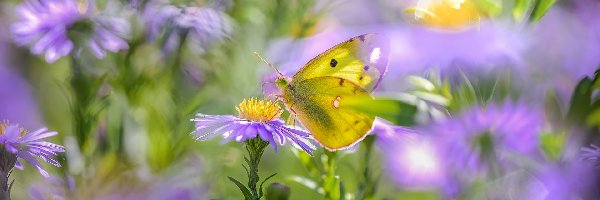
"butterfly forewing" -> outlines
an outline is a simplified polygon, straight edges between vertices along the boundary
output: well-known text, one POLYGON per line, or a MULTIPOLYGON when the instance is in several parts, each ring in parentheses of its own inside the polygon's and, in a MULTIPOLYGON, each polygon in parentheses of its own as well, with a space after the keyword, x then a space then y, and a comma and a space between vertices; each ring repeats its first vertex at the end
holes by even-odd
POLYGON ((284 93, 285 102, 287 107, 292 110, 303 126, 310 131, 316 140, 322 145, 330 150, 336 150, 343 149, 361 140, 368 132, 373 124, 374 118, 351 108, 344 106, 344 102, 348 99, 359 97, 371 97, 361 86, 342 78, 330 76, 323 76, 309 79, 293 83, 284 93))
POLYGON ((368 92, 372 92, 378 85, 386 71, 390 52, 389 47, 389 40, 384 36, 376 34, 366 34, 352 38, 333 47, 311 60, 297 73, 293 76, 292 83, 296 83, 313 78, 328 76, 342 78, 352 82, 368 92))

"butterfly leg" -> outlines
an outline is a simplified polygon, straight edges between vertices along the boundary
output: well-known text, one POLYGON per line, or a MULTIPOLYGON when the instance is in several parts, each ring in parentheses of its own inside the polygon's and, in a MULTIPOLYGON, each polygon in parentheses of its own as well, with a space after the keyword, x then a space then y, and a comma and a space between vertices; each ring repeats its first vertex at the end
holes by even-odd
POLYGON ((293 108, 294 104, 292 104, 292 105, 288 107, 289 112, 290 110, 290 115, 289 115, 287 120, 286 123, 291 125, 294 126, 295 126, 296 118, 295 119, 296 114, 295 110, 293 108))
POLYGON ((295 117, 294 115, 290 113, 290 114, 287 119, 286 122, 286 124, 293 126, 295 126, 295 117))

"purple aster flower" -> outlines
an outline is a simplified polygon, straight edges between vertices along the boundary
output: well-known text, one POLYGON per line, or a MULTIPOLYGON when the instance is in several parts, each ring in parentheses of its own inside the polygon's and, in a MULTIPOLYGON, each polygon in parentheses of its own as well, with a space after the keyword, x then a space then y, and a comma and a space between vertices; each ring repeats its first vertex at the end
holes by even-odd
POLYGON ((390 174, 390 178, 399 186, 404 188, 421 190, 424 189, 434 189, 439 187, 444 181, 444 169, 440 157, 438 157, 435 146, 431 142, 428 137, 422 135, 415 130, 393 125, 378 118, 374 124, 373 132, 377 137, 377 144, 384 154, 385 166, 386 173, 390 174))
POLYGON ((144 13, 144 17, 149 34, 148 37, 152 40, 156 40, 162 37, 161 41, 165 51, 169 53, 175 50, 185 35, 188 36, 185 38, 191 49, 197 52, 203 52, 206 46, 214 42, 228 38, 232 31, 232 23, 230 18, 223 11, 210 7, 179 7, 154 3, 146 6, 144 13))
POLYGON ((72 176, 68 176, 64 179, 60 177, 55 176, 51 176, 40 182, 32 184, 29 189, 28 193, 30 198, 34 200, 57 199, 62 200, 69 199, 68 196, 76 192, 75 180, 72 176))
POLYGON ((86 45, 96 57, 101 58, 105 57, 105 51, 115 52, 128 48, 127 42, 123 39, 129 30, 128 24, 122 19, 105 17, 94 14, 93 0, 89 2, 87 12, 82 12, 79 8, 75 0, 47 0, 43 1, 33 0, 27 0, 17 8, 17 12, 22 20, 12 25, 12 30, 17 44, 22 45, 31 45, 31 53, 38 55, 45 55, 46 61, 53 62, 63 56, 67 55, 75 50, 78 54, 81 46, 86 45))
POLYGON ((279 119, 281 112, 280 106, 275 102, 267 100, 259 100, 253 98, 249 100, 243 100, 236 109, 239 113, 239 117, 228 115, 207 115, 199 114, 192 121, 196 122, 196 129, 193 133, 197 140, 205 140, 218 134, 223 135, 224 139, 228 141, 233 140, 240 142, 257 137, 271 144, 277 150, 276 142, 284 146, 286 139, 291 141, 309 154, 313 151, 306 139, 310 136, 308 132, 287 127, 283 121, 279 119))
MULTIPOLYGON (((16 71, 12 69, 13 63, 11 61, 19 59, 14 50, 9 45, 9 39, 7 35, 0 34, 0 116, 9 121, 18 121, 22 126, 29 127, 37 127, 41 125, 41 119, 39 118, 38 105, 32 94, 31 88, 25 79, 16 71)), ((6 32, 7 30, 6 22, 4 16, 0 13, 0 32, 6 32)))
POLYGON ((2 154, 5 159, 11 160, 11 162, 4 162, 5 166, 2 166, 3 170, 15 167, 19 169, 23 169, 23 165, 16 159, 18 158, 23 159, 33 166, 38 169, 43 176, 48 177, 49 175, 43 168, 42 164, 34 157, 39 157, 44 161, 54 165, 60 167, 60 163, 53 159, 57 154, 59 152, 64 152, 64 147, 53 143, 44 141, 43 139, 56 135, 58 132, 49 132, 45 127, 33 132, 28 132, 16 125, 11 125, 7 122, 0 123, 0 142, 4 147, 2 154))
POLYGON ((461 171, 476 172, 486 172, 491 165, 505 164, 503 161, 512 155, 517 154, 523 156, 530 156, 535 159, 539 154, 538 149, 538 138, 543 126, 543 115, 536 109, 527 106, 523 104, 504 103, 503 105, 490 105, 486 107, 476 107, 456 117, 435 124, 425 130, 429 134, 434 138, 441 157, 445 158, 447 167, 461 171))
POLYGON ((591 144, 590 147, 583 147, 579 150, 582 152, 581 156, 582 160, 587 161, 596 165, 600 165, 600 147, 597 146, 593 144, 591 144))
POLYGON ((574 199, 596 199, 600 198, 600 193, 598 193, 598 189, 600 186, 600 176, 598 176, 597 169, 588 163, 575 159, 562 163, 549 163, 545 165, 533 172, 534 178, 530 182, 525 189, 530 196, 522 199, 540 199, 551 200, 574 199), (541 183, 541 187, 535 185, 539 185, 537 182, 541 183))

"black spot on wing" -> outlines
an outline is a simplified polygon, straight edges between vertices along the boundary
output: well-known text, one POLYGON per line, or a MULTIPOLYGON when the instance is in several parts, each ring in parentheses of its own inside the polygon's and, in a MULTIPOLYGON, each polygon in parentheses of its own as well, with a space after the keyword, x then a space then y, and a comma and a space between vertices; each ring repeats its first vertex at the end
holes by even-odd
POLYGON ((331 67, 336 67, 338 63, 337 60, 333 59, 331 59, 330 64, 331 67))
POLYGON ((344 84, 344 79, 340 78, 339 85, 340 86, 342 86, 343 88, 344 84))
POLYGON ((361 35, 357 37, 359 38, 361 42, 364 42, 365 38, 365 36, 364 35, 361 35))

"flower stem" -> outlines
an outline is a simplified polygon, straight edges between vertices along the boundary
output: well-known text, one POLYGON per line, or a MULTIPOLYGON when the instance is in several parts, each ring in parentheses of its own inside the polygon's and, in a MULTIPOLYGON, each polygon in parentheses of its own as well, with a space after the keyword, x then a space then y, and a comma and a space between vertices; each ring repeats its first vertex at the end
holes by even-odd
POLYGON ((246 149, 248 152, 249 157, 246 160, 248 167, 248 187, 251 191, 253 200, 259 200, 262 196, 262 192, 257 189, 257 184, 260 179, 258 173, 258 168, 260 161, 265 149, 269 143, 263 140, 258 137, 251 139, 246 141, 246 149))
POLYGON ((4 149, 4 146, 0 146, 1 147, 0 152, 0 199, 3 200, 10 200, 10 188, 9 179, 10 173, 13 168, 15 165, 17 158, 15 155, 4 149))
POLYGON ((339 197, 341 196, 340 187, 340 178, 336 175, 337 161, 338 153, 325 150, 324 153, 327 158, 324 163, 325 170, 322 176, 323 180, 322 185, 324 192, 324 198, 331 200, 346 199, 343 197, 339 197))

